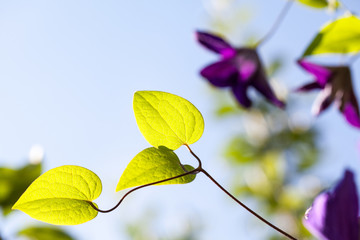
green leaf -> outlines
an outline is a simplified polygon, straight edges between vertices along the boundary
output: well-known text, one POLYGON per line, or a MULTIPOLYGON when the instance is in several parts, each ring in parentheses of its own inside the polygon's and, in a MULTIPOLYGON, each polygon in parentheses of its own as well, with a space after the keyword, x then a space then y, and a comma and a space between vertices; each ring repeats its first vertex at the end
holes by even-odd
POLYGON ((340 2, 338 1, 334 1, 328 0, 330 1, 324 0, 299 0, 297 1, 303 4, 313 8, 322 9, 328 7, 330 9, 335 10, 340 6, 340 2))
POLYGON ((38 220, 53 224, 62 225, 74 225, 83 223, 92 219, 97 216, 97 211, 93 209, 89 203, 100 195, 102 188, 101 182, 98 176, 91 171, 85 168, 77 166, 66 165, 52 169, 48 171, 36 179, 23 194, 13 207, 26 213, 32 217, 38 220))
POLYGON ((50 240, 48 239, 55 240, 71 240, 75 239, 73 238, 68 234, 64 231, 58 228, 43 226, 39 227, 33 226, 35 227, 30 227, 23 229, 19 232, 18 233, 19 236, 24 236, 28 239, 33 240, 50 240))
POLYGON ((315 8, 324 8, 328 6, 328 2, 325 0, 299 0, 297 1, 305 5, 315 8))
POLYGON ((340 18, 324 26, 310 44, 305 51, 304 56, 320 54, 336 54, 355 53, 360 51, 360 19, 355 16, 349 16, 340 18))
POLYGON ((2 210, 3 215, 5 216, 11 212, 11 208, 18 199, 27 188, 41 173, 41 163, 37 164, 29 164, 17 169, 8 168, 4 167, 0 167, 0 206, 2 210), (21 178, 18 177, 21 176, 21 178))
POLYGON ((185 144, 189 145, 197 141, 202 135, 204 128, 204 121, 202 115, 194 105, 183 98, 169 93, 157 91, 139 91, 134 94, 133 106, 136 120, 141 132, 148 142, 155 147, 164 146, 170 149, 175 150, 185 144))
MULTIPOLYGON (((164 147, 156 148, 152 147, 144 150, 136 155, 131 161, 126 168, 120 179, 116 189, 116 192, 127 188, 139 186, 173 177, 181 174, 185 173, 182 167, 179 159, 175 153, 169 149, 164 147)), ((169 184, 182 184, 192 182, 195 178, 195 174, 190 174, 173 180, 161 183, 158 185, 169 184)), ((188 172, 194 169, 191 165, 184 165, 184 167, 188 172)))

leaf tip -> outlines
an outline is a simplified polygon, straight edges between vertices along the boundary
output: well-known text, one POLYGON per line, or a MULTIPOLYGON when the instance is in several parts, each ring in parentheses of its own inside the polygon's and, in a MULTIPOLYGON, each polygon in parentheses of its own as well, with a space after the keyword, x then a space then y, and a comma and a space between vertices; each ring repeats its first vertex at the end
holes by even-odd
POLYGON ((20 210, 19 205, 20 205, 19 202, 22 196, 22 194, 19 198, 14 204, 11 208, 11 210, 20 210))
POLYGON ((115 192, 118 192, 122 190, 123 189, 121 185, 121 184, 120 180, 119 183, 117 185, 115 192))

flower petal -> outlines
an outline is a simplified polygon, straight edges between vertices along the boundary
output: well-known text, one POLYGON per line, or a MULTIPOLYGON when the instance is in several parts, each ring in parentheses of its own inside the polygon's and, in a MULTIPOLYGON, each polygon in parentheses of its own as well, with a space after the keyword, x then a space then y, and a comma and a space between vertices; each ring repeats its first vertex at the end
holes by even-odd
POLYGON ((323 233, 324 228, 325 230, 326 207, 327 202, 329 198, 329 194, 327 193, 323 193, 318 196, 315 199, 311 208, 310 208, 306 211, 305 216, 303 223, 306 228, 315 236, 320 239, 328 239, 323 233))
POLYGON ((311 111, 313 115, 317 116, 323 112, 325 110, 332 104, 333 100, 331 93, 332 89, 332 87, 331 85, 327 85, 319 94, 315 100, 312 107, 311 111))
POLYGON ((259 57, 255 49, 245 48, 241 48, 240 50, 239 48, 235 59, 235 63, 238 69, 240 76, 239 81, 245 82, 249 80, 254 76, 261 66, 259 57))
POLYGON ((304 224, 312 233, 321 239, 332 240, 355 240, 359 239, 358 211, 359 211, 357 192, 353 174, 350 170, 346 170, 343 179, 338 183, 333 192, 324 193, 318 196, 315 200, 312 207, 308 212, 306 218, 305 216, 304 224))
POLYGON ((304 68, 307 71, 312 74, 316 77, 316 80, 321 87, 324 87, 325 85, 328 81, 332 74, 331 70, 330 70, 325 67, 315 64, 309 62, 303 59, 302 59, 298 61, 298 64, 304 68))
POLYGON ((232 89, 233 93, 237 100, 244 108, 248 108, 251 107, 252 103, 247 94, 247 91, 248 85, 243 83, 237 83, 232 89))
POLYGON ((285 107, 285 104, 276 97, 267 80, 265 74, 263 70, 261 69, 255 77, 254 75, 254 79, 251 84, 252 84, 253 87, 258 91, 272 103, 276 106, 281 108, 285 107))
POLYGON ((307 84, 306 84, 301 87, 300 87, 294 91, 298 92, 304 92, 313 90, 318 89, 324 88, 317 82, 312 82, 307 84))
POLYGON ((356 187, 354 180, 354 176, 352 172, 347 169, 343 178, 339 184, 336 187, 334 191, 330 196, 329 200, 327 203, 327 212, 326 223, 324 231, 327 236, 332 239, 346 240, 359 239, 359 233, 358 216, 359 212, 358 199, 356 187))
POLYGON ((205 78, 212 84, 217 87, 224 87, 233 85, 235 83, 238 73, 236 67, 232 64, 231 60, 222 60, 220 61, 212 64, 208 66, 201 70, 200 74, 205 78))
POLYGON ((354 103, 349 102, 344 105, 344 108, 342 112, 344 115, 346 119, 351 125, 355 127, 360 128, 360 121, 359 110, 356 102, 354 103))
POLYGON ((258 67, 256 63, 252 61, 248 60, 243 60, 239 65, 239 69, 240 79, 243 80, 249 80, 252 75, 254 74, 258 67))
POLYGON ((236 52, 236 50, 228 43, 223 39, 210 33, 198 31, 196 33, 196 38, 199 43, 208 49, 217 53, 222 54, 225 58, 229 58, 235 56, 236 52))

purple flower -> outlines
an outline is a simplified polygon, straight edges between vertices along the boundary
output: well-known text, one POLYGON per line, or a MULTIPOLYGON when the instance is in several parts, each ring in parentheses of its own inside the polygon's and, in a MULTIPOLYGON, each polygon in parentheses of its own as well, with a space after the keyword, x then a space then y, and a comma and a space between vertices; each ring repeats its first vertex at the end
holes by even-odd
POLYGON ((353 174, 350 170, 346 170, 342 180, 337 185, 333 191, 323 193, 316 197, 312 206, 307 212, 304 220, 304 224, 309 231, 315 236, 323 240, 359 240, 359 230, 358 213, 359 209, 357 192, 353 174))
POLYGON ((298 91, 309 91, 315 89, 322 89, 313 105, 312 112, 316 115, 318 115, 330 106, 332 102, 335 102, 339 109, 343 114, 348 122, 353 126, 360 128, 360 118, 359 109, 356 97, 353 90, 350 70, 348 66, 322 66, 308 62, 304 60, 299 60, 298 63, 307 71, 315 76, 315 81, 307 84, 299 88, 298 91))
POLYGON ((272 103, 279 107, 284 107, 284 103, 282 101, 278 100, 268 83, 266 75, 256 49, 248 48, 235 48, 223 39, 209 33, 197 31, 196 33, 196 37, 199 43, 210 50, 221 55, 221 59, 218 61, 208 66, 201 70, 200 74, 205 78, 213 85, 217 87, 231 87, 234 95, 239 103, 246 108, 250 107, 252 103, 247 94, 248 87, 252 86, 272 103))

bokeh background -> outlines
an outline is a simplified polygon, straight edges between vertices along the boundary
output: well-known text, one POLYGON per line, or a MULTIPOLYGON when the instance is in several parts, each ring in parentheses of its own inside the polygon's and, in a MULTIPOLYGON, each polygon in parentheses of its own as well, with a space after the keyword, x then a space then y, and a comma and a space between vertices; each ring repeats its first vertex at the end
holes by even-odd
MULTIPOLYGON (((215 55, 198 45, 194 36, 195 30, 208 30, 224 35, 234 45, 243 46, 255 41, 265 35, 286 3, 284 0, 239 0, 167 1, 163 0, 113 1, 74 1, 16 0, 0 2, 0 213, 0 238, 5 240, 20 239, 48 239, 49 225, 38 222, 20 211, 9 212, 9 208, 17 195, 40 173, 61 165, 79 165, 94 171, 103 181, 103 193, 95 202, 103 209, 111 208, 124 193, 115 193, 116 185, 128 162, 139 152, 149 146, 138 130, 132 110, 132 94, 138 90, 158 90, 177 94, 191 101, 203 114, 205 121, 205 131, 201 139, 191 147, 202 160, 206 170, 241 200, 280 227, 303 239, 312 239, 301 226, 301 218, 317 193, 330 186, 340 178, 345 168, 351 168, 356 174, 359 164, 359 131, 348 125, 334 106, 316 119, 309 113, 316 94, 300 94, 291 92, 312 77, 302 71, 295 63, 320 27, 343 12, 334 13, 324 10, 316 10, 295 3, 273 37, 258 49, 268 69, 271 83, 280 97, 289 101, 285 112, 272 107, 254 92, 250 93, 256 102, 254 110, 245 111, 238 106, 228 90, 214 88, 198 75, 201 68, 217 59, 215 55), (34 226, 47 227, 40 230, 22 229, 34 226)), ((108 214, 100 214, 93 220, 82 225, 59 227, 74 239, 132 239, 143 240, 168 239, 172 240, 189 239, 215 240, 220 239, 283 239, 278 234, 241 208, 204 176, 199 175, 191 184, 176 186, 157 186, 141 190, 129 196, 117 210, 108 214)), ((359 60, 352 64, 356 95, 360 97, 360 75, 359 60)), ((182 162, 196 165, 196 161, 183 148, 176 151, 182 162)), ((316 61, 336 64, 348 61, 346 57, 316 57, 316 61)), ((346 6, 355 12, 360 10, 356 0, 344 0, 346 6)), ((57 233, 60 239, 72 239, 57 233)))

